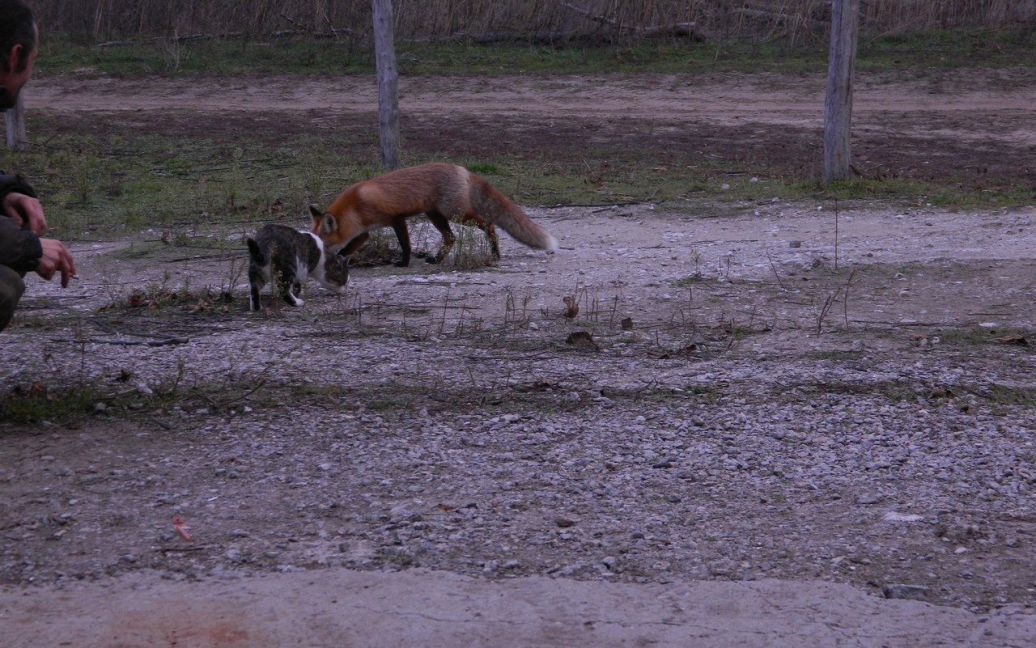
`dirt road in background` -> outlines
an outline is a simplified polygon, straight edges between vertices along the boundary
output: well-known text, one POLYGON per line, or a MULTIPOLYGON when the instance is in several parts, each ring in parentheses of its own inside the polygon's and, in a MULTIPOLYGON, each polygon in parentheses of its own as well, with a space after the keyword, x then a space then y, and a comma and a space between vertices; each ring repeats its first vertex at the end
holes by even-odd
MULTIPOLYGON (((589 77, 583 76, 476 78, 404 78, 400 84, 400 104, 404 115, 457 114, 480 116, 600 119, 647 119, 704 121, 726 126, 756 123, 816 128, 822 125, 824 78, 751 75, 712 77, 667 75, 639 75, 628 77, 589 77)), ((173 111, 182 109, 224 112, 309 112, 314 116, 377 111, 377 87, 371 78, 351 77, 328 79, 293 78, 164 80, 79 79, 63 77, 37 80, 27 91, 27 107, 64 112, 173 111)), ((980 140, 992 138, 1016 145, 1036 146, 1036 130, 1031 127, 1036 87, 1016 84, 1010 77, 1001 80, 963 75, 946 79, 885 83, 861 81, 854 97, 854 124, 863 129, 895 130, 897 123, 908 119, 913 135, 951 136, 980 140)))

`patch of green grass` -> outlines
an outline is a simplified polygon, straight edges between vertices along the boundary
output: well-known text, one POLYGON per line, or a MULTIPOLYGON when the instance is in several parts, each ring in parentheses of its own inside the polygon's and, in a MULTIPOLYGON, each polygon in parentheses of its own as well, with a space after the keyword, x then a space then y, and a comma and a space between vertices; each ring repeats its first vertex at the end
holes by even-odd
POLYGON ((1014 31, 966 30, 916 32, 861 39, 858 57, 858 69, 866 71, 890 71, 906 68, 922 69, 927 68, 986 67, 1009 67, 1018 66, 1031 68, 1036 66, 1036 59, 1031 55, 1036 43, 1036 31, 1029 29, 1019 29, 1014 31))
POLYGON ((371 56, 367 53, 355 51, 347 45, 318 40, 289 40, 270 42, 234 40, 214 40, 192 43, 176 43, 169 39, 129 41, 109 46, 100 46, 77 43, 59 34, 49 35, 44 34, 37 66, 40 75, 73 73, 136 77, 159 75, 180 76, 220 76, 284 74, 299 75, 367 74, 373 71, 371 56))
POLYGON ((976 326, 951 329, 944 329, 933 335, 937 335, 942 343, 946 345, 968 346, 987 345, 991 344, 1014 348, 1030 353, 1036 352, 1033 345, 1036 344, 1036 335, 1031 331, 1009 327, 988 328, 976 326))
POLYGON ((702 284, 719 283, 719 277, 708 277, 699 272, 695 272, 695 273, 671 282, 674 287, 681 288, 686 288, 702 284))
POLYGON ((495 164, 483 162, 469 162, 466 166, 470 172, 482 175, 493 174, 499 174, 498 168, 495 164))
POLYGON ((61 422, 85 416, 93 413, 95 404, 103 400, 105 394, 95 386, 75 387, 56 392, 47 389, 41 385, 35 384, 27 388, 20 388, 0 398, 0 420, 14 424, 38 423, 42 421, 61 422))
MULTIPOLYGON (((577 43, 550 46, 516 43, 483 45, 461 42, 426 44, 397 42, 397 59, 402 76, 445 75, 499 76, 517 74, 699 73, 740 72, 818 73, 826 70, 827 38, 819 36, 811 42, 794 46, 785 43, 730 40, 716 43, 679 39, 644 40, 638 43, 589 45, 577 43)), ((61 34, 44 34, 38 65, 39 74, 91 73, 131 77, 156 75, 213 76, 242 75, 316 75, 373 74, 372 53, 356 48, 349 43, 325 40, 283 39, 268 42, 239 39, 176 43, 170 39, 155 39, 104 46, 77 43, 61 34)), ((927 70, 931 68, 1033 66, 1032 50, 1036 43, 1034 31, 996 32, 974 30, 966 31, 924 32, 875 38, 863 35, 858 56, 859 69, 869 71, 927 70)))
POLYGON ((196 240, 187 238, 186 230, 215 224, 225 227, 239 223, 245 231, 255 223, 283 221, 308 226, 307 203, 325 203, 346 184, 367 175, 365 165, 343 163, 336 152, 317 137, 305 138, 297 146, 254 146, 245 155, 240 148, 206 138, 181 138, 143 133, 136 137, 57 134, 28 152, 3 152, 3 164, 32 180, 47 210, 48 222, 62 238, 88 238, 153 229, 156 237, 167 227, 172 231, 175 246, 220 247, 214 239, 196 240))
POLYGON ((954 184, 952 179, 947 179, 947 184, 899 178, 855 178, 845 181, 838 181, 825 186, 816 178, 798 179, 776 174, 770 177, 741 174, 736 177, 725 175, 706 175, 687 192, 686 196, 707 198, 729 203, 742 202, 763 202, 776 198, 789 201, 800 201, 804 200, 826 202, 842 201, 848 204, 857 201, 878 201, 891 204, 967 209, 972 208, 990 209, 1031 205, 1034 200, 1033 192, 1025 187, 970 190, 954 184))
MULTIPOLYGON (((29 115, 30 130, 49 134, 28 152, 0 151, 0 166, 29 178, 39 193, 59 239, 84 239, 125 235, 151 230, 145 237, 155 241, 167 231, 175 247, 209 247, 219 251, 233 251, 240 243, 203 237, 211 228, 249 233, 263 223, 280 222, 300 227, 309 226, 307 204, 327 205, 344 186, 379 173, 374 135, 359 127, 350 132, 347 149, 318 129, 298 131, 289 137, 261 139, 251 136, 259 126, 243 121, 246 127, 182 132, 178 126, 115 125, 106 132, 87 132, 56 117, 37 113, 29 115)), ((947 179, 945 184, 899 179, 857 179, 823 188, 814 180, 791 176, 786 170, 728 160, 673 159, 661 164, 659 151, 620 143, 574 151, 567 148, 518 149, 489 157, 464 151, 465 142, 456 143, 457 150, 431 150, 444 144, 441 137, 405 151, 405 165, 444 159, 467 165, 520 204, 544 206, 649 202, 665 204, 668 209, 701 211, 703 202, 738 209, 773 200, 870 200, 941 207, 990 208, 1032 204, 1031 188, 1015 187, 970 191, 947 179)), ((126 251, 127 255, 159 253, 157 246, 126 251)), ((481 232, 469 242, 479 244, 481 232)), ((470 247, 480 257, 481 247, 470 247)))

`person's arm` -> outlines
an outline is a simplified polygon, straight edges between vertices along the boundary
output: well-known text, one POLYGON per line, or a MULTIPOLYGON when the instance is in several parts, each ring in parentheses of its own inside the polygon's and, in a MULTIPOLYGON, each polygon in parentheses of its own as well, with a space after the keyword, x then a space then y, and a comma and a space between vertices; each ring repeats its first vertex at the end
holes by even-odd
POLYGON ((15 223, 13 219, 0 217, 0 264, 8 267, 22 274, 36 270, 43 255, 43 249, 40 238, 31 232, 21 228, 15 223))
POLYGON ((3 214, 15 222, 18 226, 27 228, 39 237, 47 231, 47 225, 43 209, 34 190, 21 176, 0 173, 0 208, 3 214))

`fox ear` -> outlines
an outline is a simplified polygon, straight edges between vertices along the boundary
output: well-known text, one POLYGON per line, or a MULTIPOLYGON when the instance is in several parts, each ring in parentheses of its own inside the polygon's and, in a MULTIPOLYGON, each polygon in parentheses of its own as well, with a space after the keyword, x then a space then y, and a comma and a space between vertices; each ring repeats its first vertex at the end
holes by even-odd
POLYGON ((315 219, 319 218, 320 226, 320 230, 322 234, 329 235, 336 231, 338 227, 337 219, 331 214, 326 214, 318 217, 314 217, 315 219))
POLYGON ((310 204, 308 208, 313 220, 315 224, 323 218, 323 212, 314 204, 310 204))
POLYGON ((365 243, 366 243, 370 236, 368 232, 364 231, 349 240, 343 248, 339 252, 340 255, 347 256, 351 255, 365 243))

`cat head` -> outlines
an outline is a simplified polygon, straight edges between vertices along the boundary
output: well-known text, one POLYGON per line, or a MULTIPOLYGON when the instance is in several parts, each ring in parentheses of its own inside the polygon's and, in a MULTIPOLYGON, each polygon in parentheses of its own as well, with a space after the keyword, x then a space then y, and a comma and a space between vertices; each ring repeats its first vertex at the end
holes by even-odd
POLYGON ((340 291, 344 289, 348 281, 348 268, 349 262, 348 257, 338 254, 333 254, 326 257, 324 265, 324 282, 330 286, 337 287, 340 291))

